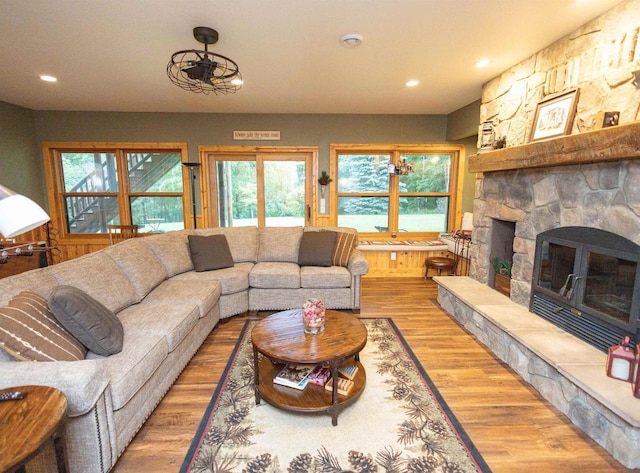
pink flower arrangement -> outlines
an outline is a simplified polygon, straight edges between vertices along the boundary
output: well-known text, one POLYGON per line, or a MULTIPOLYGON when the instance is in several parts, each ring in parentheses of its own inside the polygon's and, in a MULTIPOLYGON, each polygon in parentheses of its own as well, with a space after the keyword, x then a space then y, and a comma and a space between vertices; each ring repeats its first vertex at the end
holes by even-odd
POLYGON ((324 330, 325 318, 325 305, 321 300, 313 298, 305 301, 303 305, 302 312, 304 325, 306 333, 316 334, 320 333, 324 330))

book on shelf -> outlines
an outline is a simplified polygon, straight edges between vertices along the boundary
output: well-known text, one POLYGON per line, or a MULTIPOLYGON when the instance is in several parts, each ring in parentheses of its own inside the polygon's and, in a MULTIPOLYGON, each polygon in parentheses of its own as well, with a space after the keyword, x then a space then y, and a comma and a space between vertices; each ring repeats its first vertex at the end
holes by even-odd
MULTIPOLYGON (((353 381, 346 378, 337 377, 337 390, 338 394, 343 395, 347 395, 350 391, 354 385, 353 381)), ((330 379, 325 385, 325 390, 332 392, 334 379, 330 379)))
POLYGON ((273 381, 276 384, 302 390, 305 388, 309 381, 309 375, 314 367, 313 365, 286 364, 275 377, 273 381))
POLYGON ((339 367, 338 369, 338 373, 344 377, 350 380, 353 380, 358 370, 358 366, 354 363, 355 364, 344 365, 339 367))
POLYGON ((313 369, 309 375, 309 382, 317 385, 324 386, 328 380, 331 376, 331 371, 328 366, 316 365, 313 369))

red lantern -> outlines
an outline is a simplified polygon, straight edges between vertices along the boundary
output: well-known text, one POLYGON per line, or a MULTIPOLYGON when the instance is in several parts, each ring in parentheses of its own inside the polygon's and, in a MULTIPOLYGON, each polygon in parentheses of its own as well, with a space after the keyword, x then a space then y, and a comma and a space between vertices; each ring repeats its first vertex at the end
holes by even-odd
POLYGON ((640 369, 638 369, 640 361, 640 354, 637 354, 636 357, 635 372, 634 376, 633 389, 633 394, 636 398, 640 398, 640 369))
POLYGON ((617 379, 634 383, 634 374, 636 363, 636 358, 634 350, 630 346, 630 339, 626 335, 619 345, 615 345, 609 348, 607 364, 607 376, 617 379))

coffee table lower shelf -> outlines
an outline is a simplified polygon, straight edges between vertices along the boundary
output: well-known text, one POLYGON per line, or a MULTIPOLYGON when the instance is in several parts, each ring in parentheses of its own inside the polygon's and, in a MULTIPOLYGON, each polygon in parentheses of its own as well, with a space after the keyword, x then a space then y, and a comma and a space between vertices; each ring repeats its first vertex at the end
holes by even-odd
POLYGON ((256 403, 263 399, 272 406, 286 411, 309 414, 329 414, 332 418, 332 425, 336 426, 339 413, 352 403, 361 395, 366 383, 366 374, 364 368, 360 362, 356 362, 359 368, 353 380, 354 385, 346 395, 338 395, 336 400, 332 400, 332 392, 325 390, 324 386, 308 383, 304 390, 300 390, 275 384, 273 380, 283 366, 276 365, 264 356, 259 365, 259 382, 256 388, 256 403))

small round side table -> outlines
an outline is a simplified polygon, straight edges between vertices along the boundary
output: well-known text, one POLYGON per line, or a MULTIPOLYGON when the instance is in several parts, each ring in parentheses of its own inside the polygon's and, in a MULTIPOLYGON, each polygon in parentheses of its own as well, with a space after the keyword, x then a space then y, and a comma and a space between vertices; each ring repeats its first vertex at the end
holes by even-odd
POLYGON ((63 393, 56 389, 45 386, 20 386, 1 390, 0 393, 15 391, 21 391, 27 393, 23 399, 15 400, 0 401, 0 468, 1 473, 24 471, 24 465, 37 455, 49 442, 53 440, 58 470, 65 473, 69 471, 66 448, 62 434, 62 427, 66 418, 67 402, 63 393))

